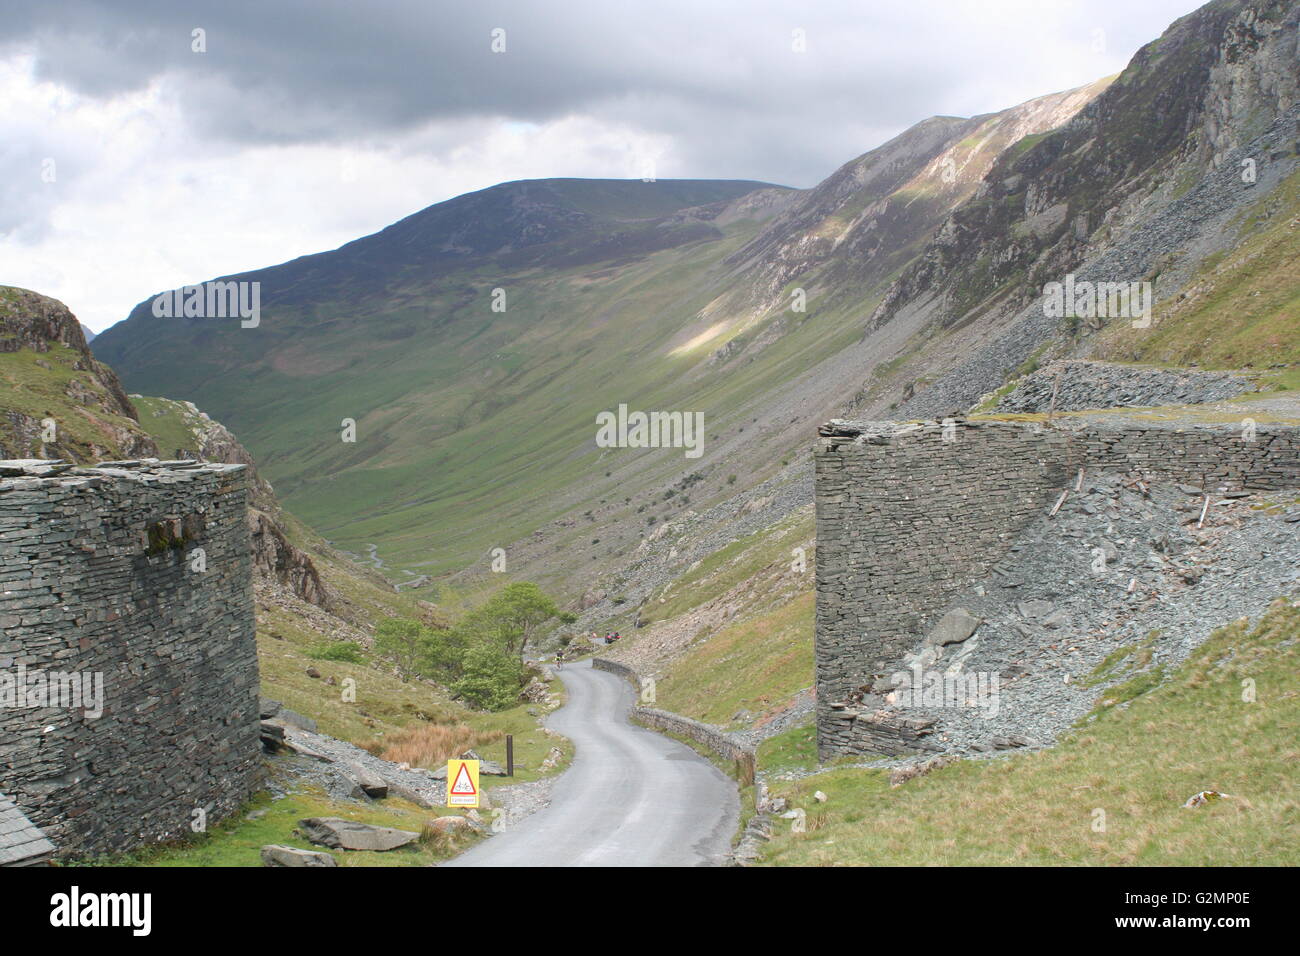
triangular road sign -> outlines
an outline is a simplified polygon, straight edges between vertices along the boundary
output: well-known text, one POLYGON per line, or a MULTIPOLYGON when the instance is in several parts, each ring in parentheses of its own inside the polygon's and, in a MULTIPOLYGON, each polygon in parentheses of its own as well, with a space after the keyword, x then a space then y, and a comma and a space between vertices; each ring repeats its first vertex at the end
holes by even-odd
POLYGON ((467 765, 461 762, 458 774, 450 792, 457 795, 473 795, 477 793, 476 789, 469 773, 467 765))
POLYGON ((449 785, 446 795, 446 806, 458 808, 475 808, 479 806, 480 797, 478 789, 479 779, 479 762, 475 760, 452 759, 448 761, 446 779, 449 785))

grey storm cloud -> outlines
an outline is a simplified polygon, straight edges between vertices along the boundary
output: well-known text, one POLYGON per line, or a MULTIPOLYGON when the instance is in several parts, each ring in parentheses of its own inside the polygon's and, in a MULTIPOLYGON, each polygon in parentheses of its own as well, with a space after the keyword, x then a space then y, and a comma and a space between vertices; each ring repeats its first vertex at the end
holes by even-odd
MULTIPOLYGON (((161 0, 23 2, 8 5, 0 54, 23 50, 35 55, 35 75, 91 97, 109 98, 162 79, 179 102, 194 139, 246 144, 306 144, 398 137, 435 122, 492 118, 537 124, 580 113, 671 138, 675 168, 700 176, 760 178, 807 186, 891 133, 956 104, 996 109, 1050 89, 1017 89, 1006 81, 1016 64, 1041 74, 1032 5, 1018 4, 1019 18, 967 3, 734 0, 630 2, 582 0, 508 2, 405 0, 229 0, 189 3, 161 0), (205 30, 207 53, 191 52, 191 32, 205 30), (792 30, 806 30, 807 52, 792 51, 792 30), (505 30, 505 53, 491 52, 492 30, 505 30)), ((1079 5, 1060 0, 1071 35, 1051 38, 1087 56, 1089 24, 1108 30, 1115 47, 1133 49, 1193 5, 1185 0, 1158 0, 1139 16, 1118 0, 1079 5)), ((1108 70, 1076 63, 1072 78, 1081 84, 1108 70)))

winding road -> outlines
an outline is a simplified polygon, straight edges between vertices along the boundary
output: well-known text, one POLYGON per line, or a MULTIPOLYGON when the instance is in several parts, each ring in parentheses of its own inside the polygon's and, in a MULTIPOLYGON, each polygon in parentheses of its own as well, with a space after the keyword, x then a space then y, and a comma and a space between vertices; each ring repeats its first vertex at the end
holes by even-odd
POLYGON ((616 675, 596 670, 587 661, 568 665, 556 673, 568 691, 568 703, 549 717, 548 726, 570 738, 577 749, 571 767, 554 783, 550 805, 493 836, 443 866, 689 866, 722 864, 738 821, 739 801, 735 783, 686 745, 630 723, 627 716, 634 699, 632 688, 616 675))

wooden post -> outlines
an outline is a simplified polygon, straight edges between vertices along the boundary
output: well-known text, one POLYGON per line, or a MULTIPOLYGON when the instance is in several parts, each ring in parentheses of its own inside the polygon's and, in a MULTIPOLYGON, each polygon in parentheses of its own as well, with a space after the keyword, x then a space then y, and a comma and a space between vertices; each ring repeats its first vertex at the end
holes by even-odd
POLYGON ((508 734, 506 737, 506 766, 507 776, 513 777, 514 773, 513 734, 508 734))
POLYGON ((1052 395, 1046 421, 1050 424, 1053 420, 1060 384, 1061 375, 1063 370, 1063 365, 1058 365, 1054 380, 1052 395))
POLYGON ((1069 489, 1068 488, 1062 492, 1056 503, 1049 513, 1049 517, 1055 516, 1066 499, 1069 493, 1069 489))

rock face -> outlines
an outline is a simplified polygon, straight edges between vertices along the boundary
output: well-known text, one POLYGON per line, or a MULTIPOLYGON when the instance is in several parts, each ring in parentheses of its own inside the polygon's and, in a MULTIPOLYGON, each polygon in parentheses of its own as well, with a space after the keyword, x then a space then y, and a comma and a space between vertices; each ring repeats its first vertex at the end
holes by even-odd
POLYGON ((1129 366, 1090 361, 1058 361, 1025 377, 1015 388, 998 402, 995 411, 1015 413, 1045 413, 1053 406, 1057 412, 1118 407, 1198 404, 1226 400, 1249 391, 1254 387, 1248 379, 1235 373, 1161 369, 1153 367, 1129 366))
POLYGON ((1140 49, 1121 76, 1060 129, 1021 150, 1009 150, 996 161, 973 198, 954 211, 917 258, 891 286, 868 322, 873 330, 904 316, 924 322, 933 331, 957 332, 926 372, 927 385, 899 407, 898 418, 938 417, 966 407, 1003 384, 1006 374, 1046 346, 1081 354, 1106 321, 1094 318, 1046 316, 1042 298, 1046 285, 1071 275, 1088 282, 1151 282, 1157 303, 1178 293, 1206 257, 1237 242, 1233 216, 1281 183, 1296 167, 1297 86, 1295 60, 1300 7, 1283 0, 1230 0, 1206 5, 1175 22, 1162 37, 1140 49), (1240 174, 1244 160, 1255 161, 1258 177, 1247 185, 1240 174))
POLYGON ((0 352, 16 352, 24 348, 40 353, 48 353, 54 345, 62 345, 88 355, 87 344, 81 325, 62 302, 28 290, 5 286, 0 288, 0 352))
POLYGON ((0 386, 12 375, 5 399, 0 399, 0 458, 60 458, 82 463, 104 459, 160 457, 155 443, 138 424, 138 414, 111 368, 93 358, 79 322, 62 302, 27 290, 0 285, 0 354, 12 354, 13 368, 26 373, 20 378, 0 367, 0 386), (39 379, 49 377, 51 389, 66 374, 61 396, 52 400, 39 379))
POLYGON ((322 607, 329 607, 329 596, 310 557, 290 543, 278 523, 267 513, 253 509, 248 512, 248 524, 252 543, 254 568, 261 577, 285 587, 307 602, 322 607))
MULTIPOLYGON (((833 299, 870 291, 912 256, 917 242, 932 234, 953 209, 972 196, 1000 153, 1024 137, 1062 126, 1109 83, 1101 80, 1086 87, 1041 97, 993 114, 971 118, 935 117, 922 121, 885 144, 847 163, 815 188, 802 193, 728 262, 741 268, 740 292, 721 311, 785 312, 788 285, 795 281, 833 299)), ((745 351, 752 353, 785 333, 786 325, 780 317, 762 334, 749 341, 733 341, 714 354, 713 364, 725 363, 745 351)))
POLYGON ((371 825, 339 818, 309 818, 300 821, 301 830, 311 842, 332 848, 349 850, 388 851, 416 842, 421 835, 415 832, 371 825))

